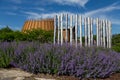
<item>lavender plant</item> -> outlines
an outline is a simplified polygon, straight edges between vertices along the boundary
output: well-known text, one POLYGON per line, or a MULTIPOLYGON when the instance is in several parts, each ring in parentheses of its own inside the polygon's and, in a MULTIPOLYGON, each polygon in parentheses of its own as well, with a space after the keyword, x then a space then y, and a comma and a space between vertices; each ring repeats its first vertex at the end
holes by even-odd
POLYGON ((60 45, 54 44, 56 45, 52 44, 44 43, 46 44, 41 44, 38 42, 12 42, 10 43, 6 42, 2 42, 4 43, 0 43, 0 50, 4 52, 6 55, 10 56, 11 60, 10 59, 10 64, 14 65, 14 66, 30 72, 35 73, 45 73, 62 75, 66 75, 75 76, 81 78, 90 78, 88 77, 98 78, 96 77, 103 78, 108 77, 112 74, 116 72, 120 71, 120 54, 108 49, 94 47, 82 47, 78 46, 77 48, 68 44, 60 45))

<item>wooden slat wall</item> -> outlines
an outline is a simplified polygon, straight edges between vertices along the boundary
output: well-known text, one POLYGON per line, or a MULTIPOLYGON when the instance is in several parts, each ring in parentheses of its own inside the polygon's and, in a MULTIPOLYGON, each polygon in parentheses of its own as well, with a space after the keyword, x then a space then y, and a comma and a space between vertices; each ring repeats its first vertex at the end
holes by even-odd
POLYGON ((23 28, 22 27, 22 32, 26 32, 24 31, 26 30, 39 29, 37 28, 48 31, 50 30, 54 30, 54 20, 52 19, 46 19, 44 20, 29 20, 25 22, 23 28))

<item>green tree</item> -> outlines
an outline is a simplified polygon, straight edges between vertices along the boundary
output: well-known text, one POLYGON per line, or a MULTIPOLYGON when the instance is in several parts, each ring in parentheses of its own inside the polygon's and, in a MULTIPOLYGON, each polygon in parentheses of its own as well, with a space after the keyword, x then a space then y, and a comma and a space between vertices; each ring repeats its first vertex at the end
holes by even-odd
POLYGON ((7 27, 0 29, 0 41, 38 41, 42 43, 52 42, 53 40, 53 31, 47 31, 39 29, 35 29, 31 31, 30 30, 25 32, 25 33, 18 31, 14 31, 7 26, 7 27))
POLYGON ((48 42, 52 42, 53 40, 53 31, 47 31, 39 29, 35 29, 31 31, 26 31, 27 37, 28 42, 29 41, 36 40, 42 42, 40 43, 48 42))
POLYGON ((120 34, 116 34, 112 36, 112 49, 118 52, 120 52, 120 34))
POLYGON ((11 30, 7 25, 5 28, 0 29, 0 33, 4 33, 13 32, 12 28, 11 30))

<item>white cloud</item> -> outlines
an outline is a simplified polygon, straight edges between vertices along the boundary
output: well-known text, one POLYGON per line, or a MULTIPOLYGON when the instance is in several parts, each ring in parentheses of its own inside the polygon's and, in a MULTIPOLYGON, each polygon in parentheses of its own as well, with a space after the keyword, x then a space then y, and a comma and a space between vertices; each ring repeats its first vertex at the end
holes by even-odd
POLYGON ((34 8, 28 8, 31 9, 42 11, 45 11, 45 9, 41 7, 38 7, 34 8))
POLYGON ((112 24, 119 25, 120 25, 120 19, 112 19, 114 18, 110 19, 112 23, 112 24))
MULTIPOLYGON (((113 4, 112 5, 101 8, 91 11, 87 12, 83 14, 82 13, 83 17, 91 17, 95 18, 99 17, 101 19, 107 19, 111 21, 112 21, 113 24, 120 25, 120 20, 114 17, 114 15, 109 16, 109 13, 115 10, 120 10, 120 6, 117 6, 115 3, 113 4)), ((64 13, 73 14, 74 16, 74 13, 62 11, 63 12, 55 12, 57 13, 53 12, 53 13, 42 14, 34 12, 24 12, 28 17, 29 19, 33 19, 46 18, 52 18, 55 16, 53 15, 64 13)))
POLYGON ((27 15, 28 15, 28 19, 41 19, 48 18, 52 18, 57 14, 66 13, 75 15, 73 13, 62 11, 63 12, 59 12, 55 13, 56 12, 53 13, 41 14, 33 12, 22 12, 27 15))
POLYGON ((5 25, 0 25, 0 29, 1 28, 5 27, 5 25))
POLYGON ((105 14, 106 12, 110 12, 116 10, 120 10, 120 6, 116 6, 115 3, 111 5, 106 7, 101 8, 91 11, 85 13, 85 16, 97 16, 105 14))
MULTIPOLYGON (((120 25, 120 19, 118 19, 114 17, 115 15, 115 14, 111 15, 109 15, 110 13, 116 10, 120 10, 120 6, 117 5, 117 3, 113 3, 113 4, 105 7, 94 10, 84 13, 85 18, 86 17, 90 17, 97 18, 97 17, 101 19, 107 19, 111 21, 113 23, 111 24, 120 25)), ((117 15, 118 14, 116 14, 116 15, 117 15)))
POLYGON ((36 8, 36 10, 44 11, 46 9, 42 8, 36 8))
POLYGON ((28 18, 32 19, 36 19, 41 18, 41 15, 39 13, 31 12, 22 12, 27 15, 28 18))
POLYGON ((1 28, 4 26, 0 25, 0 29, 1 28))
POLYGON ((90 0, 54 0, 52 1, 63 5, 72 5, 76 4, 82 6, 80 7, 85 7, 85 6, 88 2, 90 0))

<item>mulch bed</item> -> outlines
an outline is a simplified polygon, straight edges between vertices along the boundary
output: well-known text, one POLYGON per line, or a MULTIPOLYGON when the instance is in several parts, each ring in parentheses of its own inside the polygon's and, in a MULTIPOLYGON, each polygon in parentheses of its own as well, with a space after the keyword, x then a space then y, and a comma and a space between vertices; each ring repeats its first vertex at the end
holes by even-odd
MULTIPOLYGON (((103 79, 98 79, 100 78, 95 79, 91 78, 85 79, 80 79, 73 76, 60 76, 56 75, 42 74, 34 74, 30 77, 27 77, 23 80, 35 80, 34 77, 43 78, 49 79, 62 80, 120 80, 120 73, 114 73, 116 74, 112 74, 110 77, 103 79)), ((7 67, 7 69, 17 69, 15 68, 12 66, 13 67, 9 66, 11 67, 7 67)), ((6 69, 6 68, 5 67, 5 69, 6 69)))
POLYGON ((91 78, 85 79, 80 79, 70 76, 59 76, 55 75, 43 74, 39 74, 35 75, 34 73, 33 77, 37 77, 49 79, 62 80, 120 80, 120 73, 115 73, 117 74, 114 74, 107 78, 103 79, 98 79, 100 78, 96 79, 91 78))

